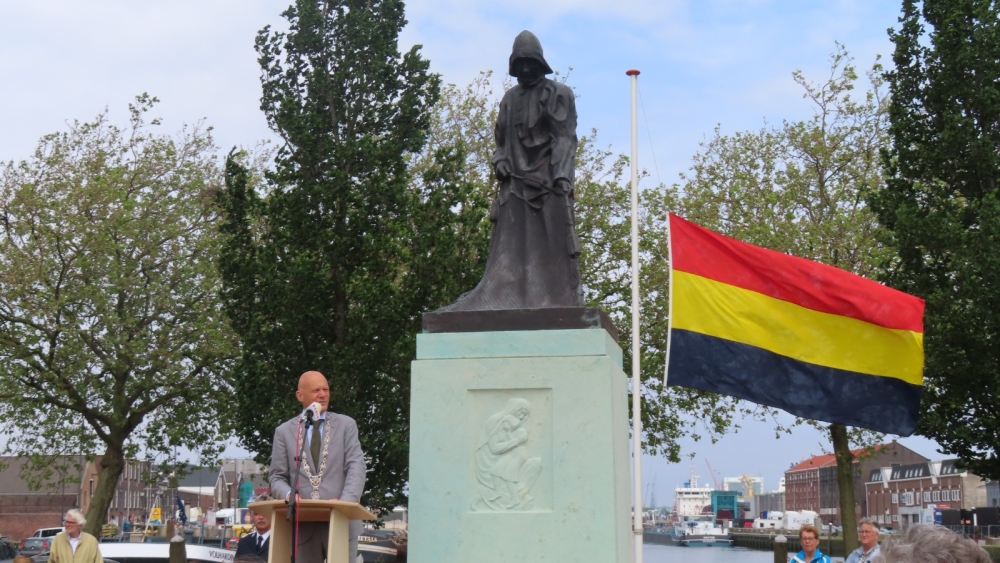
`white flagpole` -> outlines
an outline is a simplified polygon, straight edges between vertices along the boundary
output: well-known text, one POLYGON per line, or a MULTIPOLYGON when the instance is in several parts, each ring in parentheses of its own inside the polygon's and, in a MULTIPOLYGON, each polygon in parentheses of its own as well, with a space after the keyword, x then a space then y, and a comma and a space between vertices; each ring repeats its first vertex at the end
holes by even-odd
POLYGON ((671 213, 667 210, 666 218, 668 245, 668 255, 669 267, 668 284, 669 288, 668 299, 668 335, 665 358, 663 385, 665 390, 668 383, 669 367, 672 337, 673 301, 674 276, 673 259, 673 242, 670 217, 671 213))
POLYGON ((642 438, 640 365, 640 334, 639 259, 639 215, 637 145, 637 112, 636 103, 638 70, 633 69, 626 71, 631 83, 631 235, 632 257, 632 386, 633 454, 633 523, 634 545, 633 562, 642 563, 643 559, 642 493, 641 466, 642 452, 641 448, 642 438))

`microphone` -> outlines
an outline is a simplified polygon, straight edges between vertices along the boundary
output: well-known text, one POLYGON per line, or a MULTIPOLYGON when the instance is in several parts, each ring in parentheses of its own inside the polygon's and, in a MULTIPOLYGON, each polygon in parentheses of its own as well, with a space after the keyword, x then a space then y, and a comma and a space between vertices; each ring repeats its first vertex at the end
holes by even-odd
POLYGON ((305 410, 305 416, 307 421, 311 423, 312 422, 319 419, 321 412, 321 405, 317 402, 312 402, 305 410))

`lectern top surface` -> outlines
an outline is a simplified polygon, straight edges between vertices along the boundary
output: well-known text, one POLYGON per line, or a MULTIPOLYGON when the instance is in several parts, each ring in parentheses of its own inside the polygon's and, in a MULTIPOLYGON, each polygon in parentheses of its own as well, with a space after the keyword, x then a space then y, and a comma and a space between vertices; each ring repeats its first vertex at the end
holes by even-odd
MULTIPOLYGON (((302 499, 300 502, 299 521, 330 521, 330 509, 336 510, 351 520, 376 520, 377 516, 358 503, 336 500, 322 500, 302 499)), ((265 501, 249 503, 247 508, 266 514, 285 510, 288 506, 285 500, 270 500, 265 501)))

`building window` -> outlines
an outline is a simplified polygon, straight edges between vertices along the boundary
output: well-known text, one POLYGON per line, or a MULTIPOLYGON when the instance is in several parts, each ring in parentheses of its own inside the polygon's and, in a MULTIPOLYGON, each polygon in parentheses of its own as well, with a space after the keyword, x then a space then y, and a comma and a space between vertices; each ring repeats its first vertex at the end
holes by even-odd
POLYGON ((892 515, 892 522, 898 522, 899 518, 898 515, 894 515, 896 514, 892 515))
POLYGON ((937 502, 941 500, 941 498, 940 491, 936 490, 932 492, 932 498, 933 502, 937 502))
POLYGON ((891 500, 892 504, 898 504, 899 500, 898 497, 898 493, 892 493, 891 500))
POLYGON ((956 501, 960 500, 960 491, 956 489, 951 491, 951 500, 956 501))
POLYGON ((923 494, 923 503, 927 503, 931 502, 931 492, 929 491, 924 491, 923 494))

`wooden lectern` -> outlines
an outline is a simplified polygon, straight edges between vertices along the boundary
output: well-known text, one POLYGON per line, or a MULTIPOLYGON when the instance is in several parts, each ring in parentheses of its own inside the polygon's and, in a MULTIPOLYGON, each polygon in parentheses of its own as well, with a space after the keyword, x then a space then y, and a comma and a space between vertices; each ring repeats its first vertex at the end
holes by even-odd
MULTIPOLYGON (((329 522, 327 563, 356 563, 348 561, 349 555, 348 551, 349 547, 348 524, 349 520, 376 520, 378 517, 357 503, 335 500, 321 500, 301 499, 298 509, 298 518, 300 522, 329 522)), ((248 508, 266 516, 271 521, 271 533, 269 545, 269 563, 291 563, 291 546, 294 523, 286 519, 287 504, 283 499, 248 503, 248 508)))

